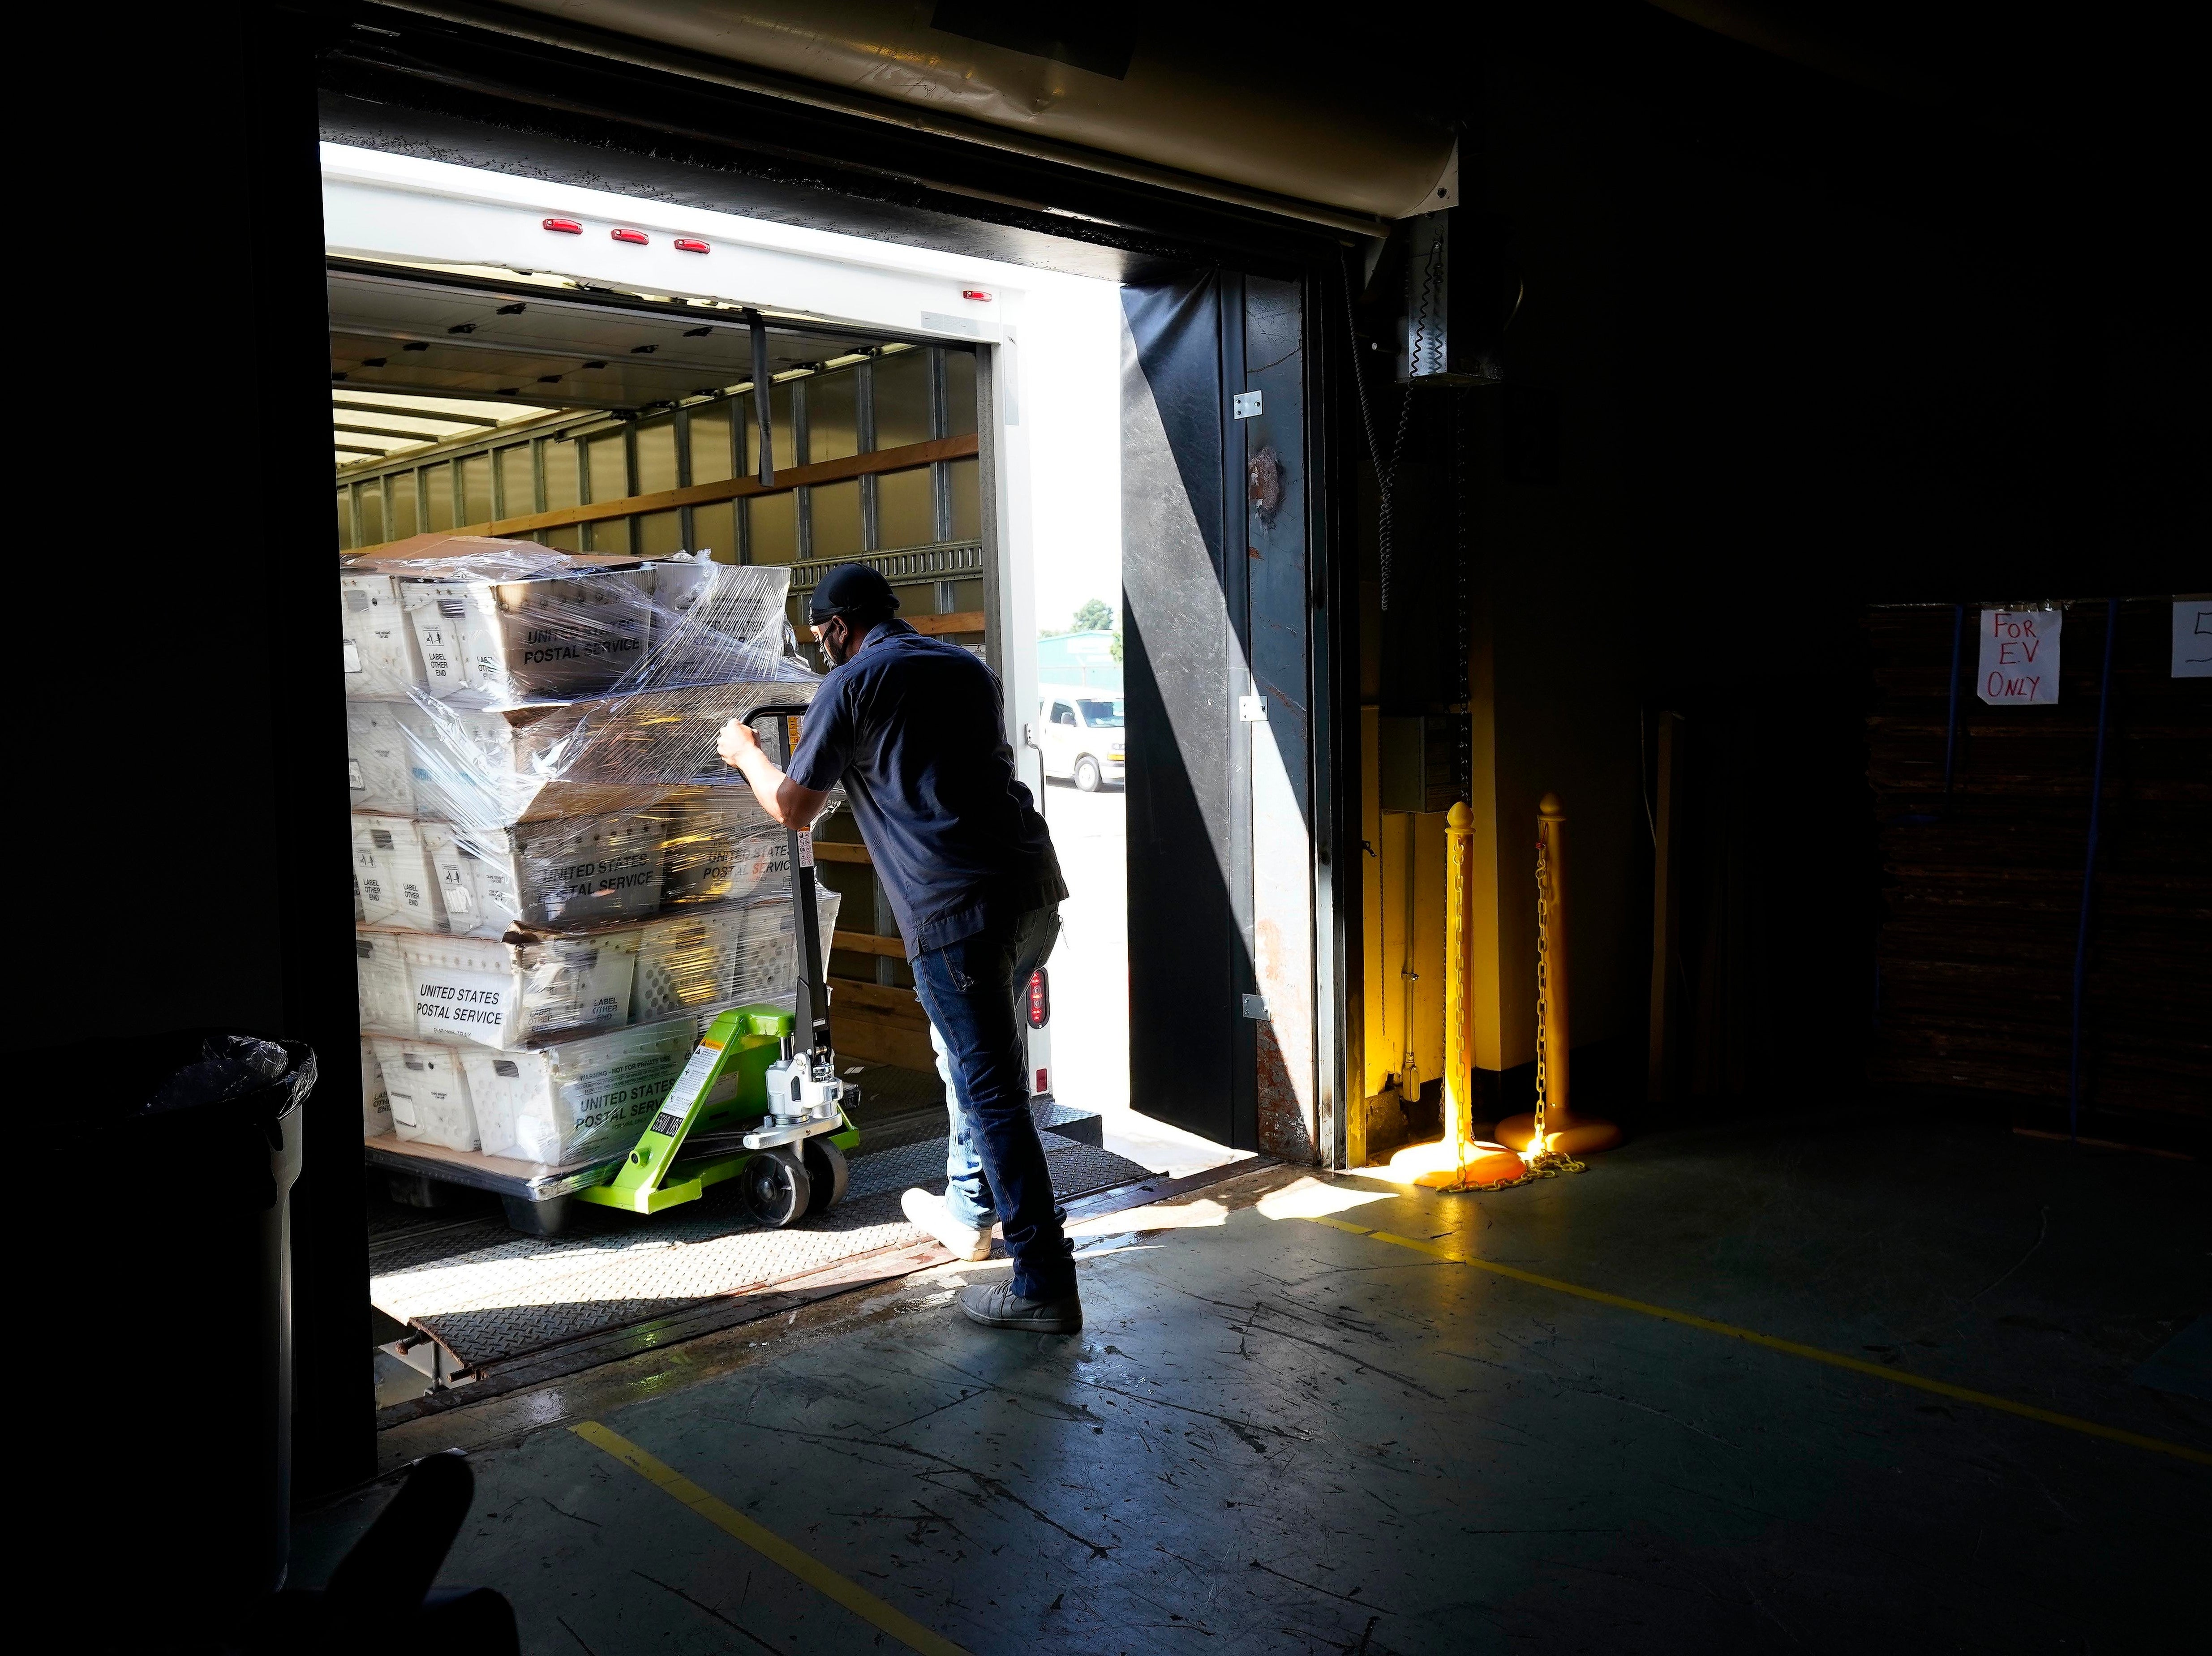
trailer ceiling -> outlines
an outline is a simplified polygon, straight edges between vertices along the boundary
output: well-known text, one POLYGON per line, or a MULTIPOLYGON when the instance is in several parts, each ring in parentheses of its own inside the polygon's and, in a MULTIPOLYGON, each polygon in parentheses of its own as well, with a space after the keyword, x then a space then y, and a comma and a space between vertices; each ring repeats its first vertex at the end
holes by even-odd
MULTIPOLYGON (((752 312, 739 306, 598 290, 553 276, 434 270, 333 258, 327 276, 335 459, 339 466, 369 464, 420 445, 566 412, 599 410, 633 415, 750 385, 752 312)), ((800 318, 763 315, 771 375, 808 373, 902 343, 800 318)))

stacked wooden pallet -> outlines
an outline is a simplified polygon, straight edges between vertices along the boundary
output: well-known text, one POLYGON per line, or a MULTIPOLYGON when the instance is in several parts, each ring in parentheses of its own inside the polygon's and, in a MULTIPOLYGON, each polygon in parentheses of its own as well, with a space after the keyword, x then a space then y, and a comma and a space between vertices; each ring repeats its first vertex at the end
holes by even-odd
MULTIPOLYGON (((1949 607, 1875 609, 1866 622, 1876 695, 1869 724, 1869 760, 1884 884, 1874 1077, 2063 1101, 2069 1092, 2075 955, 2081 925, 2106 640, 2106 605, 2100 600, 2074 604, 2064 616, 2060 701, 2054 706, 1990 707, 1975 694, 1978 606, 1965 610, 1954 732, 1950 721, 1954 612, 1949 607), (1944 790, 1947 732, 1952 734, 1952 784, 1944 790)), ((2123 602, 2118 618, 2107 719, 2100 843, 2090 907, 2081 1011, 2081 1100, 2084 1109, 2212 1118, 2212 680, 2171 676, 2171 603, 2161 599, 2123 602)))

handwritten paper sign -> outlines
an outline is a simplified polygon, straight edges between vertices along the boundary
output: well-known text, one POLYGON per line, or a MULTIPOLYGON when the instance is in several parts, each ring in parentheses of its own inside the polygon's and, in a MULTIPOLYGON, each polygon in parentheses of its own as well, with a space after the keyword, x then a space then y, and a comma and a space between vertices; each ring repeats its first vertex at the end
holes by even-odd
POLYGON ((1981 611, 1978 693, 1984 702, 1994 706, 2056 704, 2059 699, 2059 671, 2062 611, 1986 610, 1981 611))
POLYGON ((2212 600, 2176 600, 2172 605, 2172 649, 2171 676, 2177 677, 2212 677, 2212 600))

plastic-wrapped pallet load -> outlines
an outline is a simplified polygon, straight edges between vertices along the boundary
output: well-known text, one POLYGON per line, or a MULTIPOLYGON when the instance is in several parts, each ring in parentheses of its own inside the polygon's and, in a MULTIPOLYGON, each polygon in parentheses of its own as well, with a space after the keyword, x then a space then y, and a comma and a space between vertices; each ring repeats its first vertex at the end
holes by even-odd
MULTIPOLYGON (((532 545, 446 538, 418 559, 387 560, 346 575, 347 613, 370 615, 376 672, 349 684, 362 1021, 398 1141, 551 1168, 620 1155, 641 1129, 695 1045, 704 1017, 746 1002, 791 1003, 795 966, 785 839, 715 751, 723 724, 769 703, 808 701, 819 677, 796 658, 786 613, 787 570, 576 557, 532 545), (395 607, 412 625, 396 634, 388 623, 395 607)), ((835 928, 836 895, 820 894, 823 950, 835 928)))

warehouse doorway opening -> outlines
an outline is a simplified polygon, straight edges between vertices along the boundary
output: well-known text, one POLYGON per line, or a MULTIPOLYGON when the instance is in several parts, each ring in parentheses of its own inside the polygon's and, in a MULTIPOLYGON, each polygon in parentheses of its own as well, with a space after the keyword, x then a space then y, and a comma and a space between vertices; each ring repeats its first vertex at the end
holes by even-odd
MULTIPOLYGON (((466 634, 467 586, 519 573, 487 563, 542 554, 612 580, 712 563, 762 575, 782 600, 781 649, 806 656, 806 598, 829 569, 859 560, 884 572, 916 628, 975 651, 1002 677, 1018 773, 1047 811, 1071 888, 1062 943, 1032 999, 1031 1073, 1063 1195, 1223 1164, 1243 1152, 1131 1108, 1126 783, 1117 670, 1123 604, 1118 445, 1125 325, 1117 287, 693 212, 675 226, 653 204, 331 145, 325 163, 336 527, 360 624, 397 604, 388 661, 348 658, 364 1092, 382 1398, 393 1408, 581 1346, 696 1319, 738 1289, 823 1270, 821 1240, 784 1251, 707 1201, 679 1223, 688 1269, 637 1294, 605 1285, 610 1217, 575 1200, 690 1048, 690 1024, 762 989, 774 943, 715 931, 738 899, 764 900, 780 873, 770 854, 737 891, 752 829, 688 749, 661 763, 653 731, 625 731, 619 776, 530 746, 516 731, 456 734, 504 686, 526 722, 604 685, 532 681, 532 628, 508 634, 521 652, 491 663, 466 634), (1053 723, 1068 688, 1042 683, 1043 658, 1104 635, 1072 713, 1099 751, 1062 755, 1053 723), (631 866, 622 897, 557 912, 556 889, 592 858, 631 866), (414 989, 466 977, 501 1016, 471 1029, 414 989), (591 951, 589 993, 546 992, 576 974, 555 957, 591 951), (542 1237, 519 1285, 510 1232, 542 1237)), ((868 1155, 853 1163, 851 1200, 880 1199, 942 1168, 945 1100, 898 928, 849 816, 831 816, 814 838, 834 1030, 868 1155)), ((649 625, 675 622, 664 572, 649 625)))

